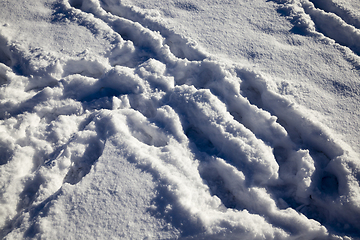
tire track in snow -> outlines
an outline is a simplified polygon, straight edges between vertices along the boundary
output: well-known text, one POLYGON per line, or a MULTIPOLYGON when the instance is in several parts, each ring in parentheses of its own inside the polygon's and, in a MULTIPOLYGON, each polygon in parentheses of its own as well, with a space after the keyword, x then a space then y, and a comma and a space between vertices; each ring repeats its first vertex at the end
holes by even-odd
POLYGON ((326 36, 332 39, 338 43, 344 46, 349 48, 353 51, 358 55, 360 55, 360 30, 353 26, 346 23, 341 17, 331 13, 326 13, 323 9, 318 9, 314 6, 305 2, 303 5, 306 13, 309 14, 314 22, 317 29, 326 36))
POLYGON ((330 0, 331 1, 321 0, 310 0, 314 5, 317 8, 329 13, 334 13, 350 25, 353 25, 355 28, 360 29, 360 21, 350 9, 346 9, 345 7, 340 5, 340 4, 330 0))
POLYGON ((345 55, 350 55, 346 57, 350 60, 348 61, 353 61, 357 68, 359 67, 360 43, 360 38, 359 19, 349 13, 334 2, 333 1, 311 0, 281 1, 276 0, 272 0, 280 5, 279 10, 282 14, 286 15, 294 25, 293 31, 302 34, 312 33, 316 35, 320 34, 328 38, 327 40, 333 41, 345 48, 347 48, 357 55, 356 57, 352 57, 346 50, 344 50, 345 55))
MULTIPOLYGON (((160 16, 157 12, 153 12, 143 11, 139 8, 127 6, 122 4, 119 5, 115 8, 111 6, 115 2, 108 1, 101 1, 100 4, 101 8, 110 13, 121 18, 130 20, 134 23, 138 23, 144 26, 148 29, 154 32, 159 32, 164 38, 165 44, 170 48, 172 53, 179 58, 185 58, 189 60, 200 61, 206 59, 206 54, 201 51, 195 42, 193 42, 183 36, 180 35, 162 25, 162 23, 157 21, 152 21, 152 19, 156 19, 160 16)), ((77 0, 69 1, 70 5, 76 8, 81 9, 85 11, 92 11, 81 1, 77 0)), ((121 34, 122 38, 126 39, 127 33, 125 32, 121 34)), ((185 7, 187 6, 194 7, 190 4, 185 3, 185 7)))
MULTIPOLYGON (((332 138, 329 135, 322 133, 324 131, 322 129, 314 126, 311 122, 307 122, 307 124, 305 119, 305 129, 307 128, 313 132, 315 128, 315 134, 311 133, 305 133, 302 137, 300 133, 300 138, 306 138, 305 143, 303 143, 306 147, 310 147, 315 149, 315 151, 325 153, 326 158, 328 158, 328 163, 330 160, 342 155, 343 153, 340 146, 335 143, 334 140, 328 140, 332 138)), ((208 83, 212 76, 211 66, 204 70, 200 70, 200 75, 197 76, 193 82, 187 84, 196 86, 198 88, 204 88, 204 85, 212 85, 208 83), (206 76, 201 76, 204 72, 208 72, 206 76)), ((330 178, 335 180, 333 181, 338 181, 334 174, 326 173, 319 173, 321 181, 326 182, 324 179, 330 178)), ((292 138, 299 138, 299 132, 294 130, 290 131, 292 135, 292 138)), ((211 87, 207 87, 215 92, 219 91, 218 87, 213 89, 211 87)), ((275 98, 274 101, 286 101, 283 99, 279 99, 275 98)), ((179 82, 177 79, 175 78, 175 82, 179 82)), ((249 73, 243 70, 246 74, 250 74, 249 73)), ((210 144, 214 145, 213 144, 210 140, 210 144)), ((220 95, 221 98, 225 98, 224 97, 220 95)), ((288 125, 286 129, 289 129, 288 125)), ((233 102, 231 101, 225 101, 228 102, 233 102)), ((195 72, 198 70, 194 70, 195 72)), ((302 116, 299 118, 303 118, 302 116)), ((289 127, 292 128, 292 126, 289 127)))
MULTIPOLYGON (((286 239, 291 235, 312 238, 326 236, 326 229, 317 222, 306 217, 314 218, 334 232, 343 232, 347 223, 351 230, 358 227, 356 219, 346 219, 347 211, 359 211, 353 199, 342 200, 341 196, 349 196, 353 193, 348 179, 355 178, 358 166, 346 167, 346 163, 352 163, 351 155, 324 129, 310 120, 289 101, 271 92, 266 85, 266 79, 248 69, 237 66, 228 66, 206 58, 179 36, 174 35, 133 9, 107 1, 83 1, 59 2, 58 13, 75 15, 82 25, 94 32, 101 30, 115 36, 115 46, 109 55, 109 66, 96 61, 78 60, 69 60, 62 65, 63 75, 56 85, 31 89, 25 99, 18 100, 20 111, 8 115, 25 118, 17 125, 24 125, 27 116, 40 115, 45 121, 35 116, 39 130, 46 136, 34 135, 29 129, 26 137, 33 137, 22 144, 35 149, 41 149, 37 140, 49 139, 56 147, 39 154, 43 161, 37 162, 24 179, 26 183, 17 193, 18 203, 15 210, 8 206, 12 219, 0 233, 4 236, 13 229, 12 223, 20 220, 21 215, 40 206, 55 194, 64 182, 76 185, 87 175, 100 156, 107 139, 112 138, 124 149, 124 156, 149 172, 163 184, 158 190, 169 198, 161 200, 154 199, 156 208, 153 212, 158 212, 182 232, 183 237, 195 235, 202 237, 225 234, 229 237, 243 236, 253 239, 260 234, 265 239, 286 239), (61 131, 67 125, 72 125, 71 134, 61 131), (112 14, 103 10, 117 9, 121 10, 112 14), (175 39, 176 45, 167 46, 171 39, 175 39), (343 226, 335 226, 339 218, 343 226), (48 132, 57 136, 46 135, 44 128, 48 132), (262 223, 254 228, 252 223, 262 223), (154 32, 155 28, 160 29, 160 33, 154 32), (49 178, 58 178, 49 183, 49 178), (292 222, 300 222, 295 227, 292 222)), ((10 156, 11 160, 3 165, 10 169, 15 156, 10 156)), ((5 127, 13 124, 3 119, 5 127)), ((16 141, 9 139, 6 148, 16 141)))

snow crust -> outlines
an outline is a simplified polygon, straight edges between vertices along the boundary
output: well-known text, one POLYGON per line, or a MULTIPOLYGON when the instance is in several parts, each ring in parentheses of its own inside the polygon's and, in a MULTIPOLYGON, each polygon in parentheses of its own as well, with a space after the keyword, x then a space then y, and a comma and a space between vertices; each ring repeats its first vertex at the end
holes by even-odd
MULTIPOLYGON (((165 5, 149 10, 114 0, 43 0, 29 3, 1 2, 0 17, 0 236, 4 239, 356 239, 360 237, 360 169, 359 154, 349 141, 341 139, 334 129, 324 124, 314 113, 274 87, 278 82, 244 60, 238 62, 209 53, 179 30, 171 28, 173 22, 167 22, 162 15, 165 5)), ((339 56, 355 68, 353 75, 358 77, 359 57, 359 19, 350 3, 339 1, 284 0, 272 2, 272 10, 283 14, 293 27, 289 34, 296 34, 315 39, 339 52, 339 56)), ((174 1, 168 9, 168 15, 186 12, 192 16, 203 11, 206 5, 190 1, 174 1)), ((358 87, 349 88, 339 83, 338 88, 345 93, 351 93, 356 105, 360 91, 358 87)), ((147 4, 140 1, 132 1, 136 5, 147 4)), ((240 7, 247 1, 238 1, 240 7)))

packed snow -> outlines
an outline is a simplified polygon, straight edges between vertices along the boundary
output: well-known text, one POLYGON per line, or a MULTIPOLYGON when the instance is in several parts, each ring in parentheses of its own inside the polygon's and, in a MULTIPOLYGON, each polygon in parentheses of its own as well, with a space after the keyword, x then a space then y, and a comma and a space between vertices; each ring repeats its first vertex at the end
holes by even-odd
POLYGON ((285 239, 360 239, 360 110, 360 2, 337 0, 272 0, 200 1, 92 0, 61 0, 9 1, 0 1, 0 238, 5 239, 285 239))

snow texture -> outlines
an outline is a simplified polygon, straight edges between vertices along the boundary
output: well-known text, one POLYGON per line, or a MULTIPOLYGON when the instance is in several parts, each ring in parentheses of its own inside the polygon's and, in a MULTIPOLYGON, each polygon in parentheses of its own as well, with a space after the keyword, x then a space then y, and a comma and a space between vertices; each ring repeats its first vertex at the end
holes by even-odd
MULTIPOLYGON (((353 239, 360 237, 360 166, 358 153, 299 105, 273 90, 270 79, 248 66, 215 58, 186 37, 165 26, 158 12, 129 6, 115 0, 60 0, 29 3, 29 12, 39 9, 39 13, 28 13, 30 24, 39 24, 39 29, 27 35, 17 35, 12 25, 21 27, 20 23, 1 24, 0 31, 0 235, 3 239, 353 239), (37 40, 51 34, 48 44, 36 45, 37 40)), ((357 64, 360 51, 360 18, 335 1, 276 0, 279 9, 294 26, 293 31, 309 36, 319 37, 338 46, 357 64)), ((192 1, 174 1, 174 7, 180 11, 201 12, 202 8, 192 1)), ((27 10, 6 1, 3 5, 18 15, 27 10)))

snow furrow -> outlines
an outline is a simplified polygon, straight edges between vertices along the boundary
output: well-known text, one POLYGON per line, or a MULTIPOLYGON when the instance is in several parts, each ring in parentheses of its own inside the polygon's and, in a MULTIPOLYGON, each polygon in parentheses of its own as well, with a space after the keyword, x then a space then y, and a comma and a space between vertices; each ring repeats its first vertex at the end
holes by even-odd
MULTIPOLYGON (((123 19, 128 19, 134 23, 138 23, 150 30, 155 32, 159 32, 164 38, 165 42, 170 48, 173 54, 179 58, 185 58, 193 61, 200 60, 200 61, 206 58, 206 54, 202 52, 196 44, 196 43, 189 40, 169 29, 164 27, 162 23, 158 21, 159 14, 155 12, 142 11, 142 10, 135 7, 126 6, 120 2, 120 3, 115 2, 111 0, 101 1, 101 3, 84 1, 69 1, 70 5, 74 7, 82 10, 86 12, 90 12, 95 13, 94 11, 96 11, 98 15, 103 15, 103 10, 110 13, 123 19), (116 8, 111 7, 116 3, 116 8)), ((126 32, 122 32, 122 38, 127 36, 126 32)), ((134 33, 128 32, 132 35, 134 33)))
POLYGON ((309 4, 305 1, 303 4, 306 13, 309 14, 313 21, 315 22, 316 28, 326 36, 334 40, 338 43, 351 49, 358 55, 360 55, 360 30, 351 25, 347 24, 342 18, 336 15, 331 13, 327 13, 320 9, 314 8, 313 4, 309 4))
POLYGON ((355 28, 360 29, 360 20, 353 11, 341 5, 341 2, 339 3, 335 2, 337 1, 316 0, 310 0, 310 2, 312 2, 316 8, 323 10, 329 13, 334 13, 350 25, 353 25, 355 28))
MULTIPOLYGON (((282 1, 275 0, 275 2, 279 3, 281 12, 285 14, 294 25, 293 31, 297 33, 304 34, 312 33, 316 35, 320 34, 325 36, 330 43, 333 41, 344 47, 352 50, 356 55, 360 55, 360 31, 358 27, 358 17, 353 17, 349 14, 346 14, 346 10, 337 7, 336 3, 329 1, 312 1, 308 0, 282 1)), ((357 58, 357 66, 359 60, 357 58)))

